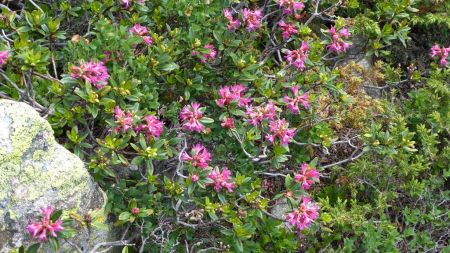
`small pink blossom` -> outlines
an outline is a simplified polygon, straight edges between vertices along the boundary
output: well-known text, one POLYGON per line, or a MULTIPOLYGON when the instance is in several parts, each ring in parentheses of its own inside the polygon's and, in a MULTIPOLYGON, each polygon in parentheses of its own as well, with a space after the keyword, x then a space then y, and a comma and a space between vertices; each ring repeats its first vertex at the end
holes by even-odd
POLYGON ((6 62, 9 57, 9 50, 4 50, 6 51, 0 51, 0 67, 2 67, 6 62))
POLYGON ((217 51, 215 47, 211 44, 208 44, 204 46, 204 49, 206 49, 210 52, 206 53, 202 53, 201 56, 201 61, 203 64, 207 62, 212 62, 216 59, 217 55, 217 51))
POLYGON ((152 37, 150 36, 146 36, 142 37, 144 42, 149 45, 152 45, 153 43, 152 37))
POLYGON ((294 178, 295 182, 300 183, 301 183, 302 189, 306 190, 309 189, 312 184, 319 181, 319 174, 315 167, 313 167, 310 169, 308 164, 304 163, 301 166, 301 171, 300 173, 296 173, 294 174, 294 178))
POLYGON ((118 134, 120 130, 125 133, 128 129, 132 128, 133 122, 133 117, 131 113, 131 112, 123 112, 119 106, 116 106, 114 110, 114 115, 117 125, 114 129, 114 133, 117 134, 118 134))
POLYGON ((224 9, 223 13, 226 19, 228 19, 228 22, 227 27, 229 30, 230 31, 234 31, 240 27, 240 21, 238 19, 234 19, 232 13, 230 9, 224 9))
POLYGON ((191 181, 195 183, 196 182, 199 180, 199 176, 195 174, 193 176, 192 174, 190 178, 191 180, 191 181))
POLYGON ((296 130, 292 128, 292 129, 288 128, 289 124, 286 120, 282 119, 277 119, 279 120, 274 120, 269 123, 269 132, 271 133, 266 135, 266 139, 273 144, 276 138, 280 139, 279 140, 280 145, 287 146, 290 141, 292 140, 296 130))
POLYGON ((184 106, 180 113, 179 117, 180 119, 183 123, 183 128, 190 131, 194 131, 200 133, 205 127, 200 121, 203 117, 202 110, 204 110, 204 107, 201 108, 199 103, 194 102, 190 105, 188 105, 184 106))
POLYGON ((129 31, 134 34, 139 36, 143 36, 149 33, 148 29, 140 24, 135 24, 129 31))
POLYGON ((244 86, 240 84, 236 84, 232 86, 226 86, 219 89, 218 93, 220 97, 221 98, 217 100, 217 105, 221 107, 231 104, 233 101, 237 102, 239 106, 246 106, 251 102, 251 98, 246 98, 245 99, 244 94, 247 88, 244 86))
POLYGON ((78 79, 83 79, 93 85, 98 89, 100 89, 107 85, 107 81, 109 77, 108 70, 104 64, 104 62, 98 62, 90 61, 86 63, 81 63, 80 66, 71 66, 71 77, 78 79))
POLYGON ((131 209, 131 213, 134 215, 138 215, 140 213, 140 209, 136 207, 135 207, 131 209))
POLYGON ((449 55, 450 51, 450 47, 446 48, 445 47, 441 47, 437 44, 436 44, 431 48, 430 53, 430 54, 433 59, 440 58, 439 62, 442 67, 444 67, 448 65, 447 59, 449 55))
POLYGON ((300 103, 306 108, 310 107, 309 102, 310 100, 308 92, 301 95, 299 95, 299 86, 295 86, 291 88, 294 98, 292 98, 287 95, 285 95, 284 100, 287 104, 287 107, 293 112, 291 113, 298 114, 299 112, 299 103, 300 103))
POLYGON ((260 27, 260 23, 262 18, 262 11, 260 10, 250 10, 246 8, 245 7, 242 11, 244 24, 248 31, 251 32, 256 30, 260 27))
POLYGON ((150 45, 154 44, 153 43, 152 37, 147 34, 149 34, 149 30, 145 27, 140 24, 135 24, 129 31, 137 36, 141 37, 146 44, 150 45))
POLYGON ((342 28, 338 33, 333 25, 328 31, 332 37, 332 43, 326 47, 331 52, 337 53, 346 52, 350 46, 350 44, 344 41, 343 38, 348 39, 351 34, 350 33, 348 29, 349 28, 342 28))
POLYGON ((192 166, 199 168, 204 169, 207 167, 209 162, 211 162, 211 155, 207 149, 201 144, 195 144, 191 150, 190 154, 183 152, 181 155, 181 160, 191 162, 192 166))
POLYGON ((218 168, 213 169, 209 174, 208 176, 212 181, 213 179, 213 183, 207 185, 212 186, 218 193, 222 188, 226 188, 229 192, 233 192, 233 188, 235 188, 235 184, 231 181, 231 177, 230 179, 231 173, 226 166, 222 169, 221 173, 218 168))
POLYGON ((294 14, 297 13, 299 11, 303 10, 304 6, 303 2, 302 1, 290 0, 279 0, 278 2, 280 7, 284 8, 284 9, 283 13, 286 15, 291 15, 293 12, 294 14))
POLYGON ((295 27, 295 26, 290 23, 285 23, 283 20, 279 22, 278 25, 280 28, 282 32, 283 39, 287 40, 288 39, 290 38, 292 34, 298 34, 298 30, 295 27))
POLYGON ((299 49, 295 50, 288 50, 287 52, 286 59, 289 65, 293 65, 294 66, 299 70, 301 71, 305 69, 305 61, 307 60, 308 56, 308 52, 309 48, 308 44, 304 41, 303 41, 301 46, 299 49))
POLYGON ((224 118, 221 123, 221 126, 226 129, 234 129, 235 127, 234 123, 234 119, 232 118, 224 118))
POLYGON ((164 123, 161 121, 155 116, 151 115, 148 115, 144 117, 145 123, 140 125, 139 126, 136 130, 136 132, 143 132, 146 136, 146 140, 148 141, 151 137, 156 138, 157 138, 161 135, 163 131, 164 123))
POLYGON ((291 226, 296 228, 297 231, 300 232, 305 229, 309 227, 318 217, 318 207, 316 203, 312 203, 310 198, 308 197, 303 196, 302 198, 302 202, 299 207, 300 208, 296 209, 292 212, 287 214, 285 217, 286 222, 291 226))
POLYGON ((256 127, 260 123, 264 120, 266 119, 271 120, 273 120, 276 114, 276 109, 277 109, 273 102, 269 102, 263 106, 262 105, 254 107, 252 106, 248 106, 247 109, 246 114, 248 118, 249 123, 256 127))
POLYGON ((121 0, 121 4, 123 8, 128 8, 130 5, 130 1, 132 0, 121 0))
POLYGON ((51 221, 51 216, 54 211, 54 207, 49 206, 41 209, 42 216, 40 221, 33 222, 28 225, 27 230, 33 237, 39 241, 47 241, 49 236, 57 238, 57 234, 54 232, 59 232, 65 229, 61 226, 63 222, 59 219, 55 221, 51 221))

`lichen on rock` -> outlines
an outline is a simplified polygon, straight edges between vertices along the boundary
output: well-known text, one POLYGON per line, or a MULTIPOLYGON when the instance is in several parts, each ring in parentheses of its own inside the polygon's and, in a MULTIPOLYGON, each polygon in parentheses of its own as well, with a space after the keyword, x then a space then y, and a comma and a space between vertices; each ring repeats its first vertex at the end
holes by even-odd
MULTIPOLYGON (((31 239, 26 230, 28 222, 39 213, 39 209, 48 205, 52 205, 59 209, 74 210, 81 214, 97 209, 102 208, 106 200, 104 194, 93 181, 81 160, 56 142, 51 127, 47 121, 39 116, 35 110, 27 104, 5 100, 0 100, 0 232, 0 252, 9 252, 10 249, 30 242, 31 239)), ((80 233, 75 240, 79 245, 86 245, 92 236, 107 238, 108 231, 94 231, 94 235, 80 233)))

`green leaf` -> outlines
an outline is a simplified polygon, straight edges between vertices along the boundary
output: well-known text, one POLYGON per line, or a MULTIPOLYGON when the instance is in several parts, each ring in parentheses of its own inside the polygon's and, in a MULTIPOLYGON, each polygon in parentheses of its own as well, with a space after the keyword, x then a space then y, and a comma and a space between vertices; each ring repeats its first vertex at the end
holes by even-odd
POLYGON ((59 219, 63 212, 62 210, 58 210, 55 212, 53 212, 50 218, 52 221, 55 221, 59 219))
POLYGON ((167 64, 162 64, 158 69, 162 71, 166 71, 169 72, 179 68, 179 65, 175 63, 165 63, 167 64))
POLYGON ((119 216, 119 220, 124 221, 128 221, 131 215, 131 213, 127 212, 122 212, 119 216))
POLYGON ((144 159, 142 156, 138 156, 134 158, 133 159, 131 162, 131 164, 136 165, 137 165, 141 164, 144 159))
POLYGON ((40 243, 35 243, 37 244, 34 244, 28 247, 26 251, 26 253, 36 253, 40 247, 40 243))
POLYGON ((56 238, 52 237, 49 237, 49 242, 50 246, 54 251, 58 251, 60 246, 59 243, 59 242, 56 238))
POLYGON ((214 123, 214 120, 211 118, 206 117, 202 117, 202 119, 200 121, 201 123, 206 124, 214 123))

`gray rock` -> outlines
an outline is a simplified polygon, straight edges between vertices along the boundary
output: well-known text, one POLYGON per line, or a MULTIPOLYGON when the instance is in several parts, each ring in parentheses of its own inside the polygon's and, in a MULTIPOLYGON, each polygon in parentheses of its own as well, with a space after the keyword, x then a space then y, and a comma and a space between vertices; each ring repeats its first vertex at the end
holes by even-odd
MULTIPOLYGON (((28 233, 26 228, 30 221, 35 220, 40 217, 40 208, 50 205, 58 209, 64 210, 66 215, 70 211, 82 215, 93 211, 102 212, 106 200, 106 196, 93 181, 81 160, 56 142, 51 127, 47 121, 39 116, 35 110, 27 104, 5 100, 0 100, 0 253, 9 252, 15 248, 35 242, 28 233)), ((100 230, 94 229, 90 231, 80 228, 77 236, 70 241, 86 249, 90 245, 107 240, 109 234, 108 230, 100 230)), ((66 251, 71 247, 63 242, 62 250, 66 251)), ((50 252, 49 248, 44 246, 44 252, 50 252)))

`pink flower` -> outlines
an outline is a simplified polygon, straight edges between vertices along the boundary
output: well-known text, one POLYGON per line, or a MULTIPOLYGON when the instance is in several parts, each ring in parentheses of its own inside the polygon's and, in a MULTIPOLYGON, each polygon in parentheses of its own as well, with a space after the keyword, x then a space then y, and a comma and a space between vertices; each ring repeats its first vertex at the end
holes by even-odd
POLYGON ((206 127, 199 121, 203 118, 202 111, 203 109, 204 111, 204 107, 200 108, 200 104, 195 102, 190 105, 188 105, 184 106, 179 116, 181 121, 183 121, 183 125, 184 129, 191 131, 194 131, 199 133, 206 127))
POLYGON ((331 52, 339 53, 347 51, 350 46, 350 44, 344 41, 342 38, 348 39, 350 35, 348 28, 344 28, 339 31, 339 33, 337 32, 335 27, 333 25, 328 31, 332 37, 332 43, 326 47, 331 52))
POLYGON ((299 112, 299 103, 300 103, 306 108, 310 107, 309 106, 309 97, 308 93, 305 93, 301 95, 299 95, 299 86, 295 86, 291 88, 294 98, 291 98, 287 95, 285 95, 284 100, 287 104, 287 106, 294 114, 298 114, 299 112))
POLYGON ((105 57, 106 58, 102 61, 106 63, 110 61, 111 61, 111 51, 106 51, 108 50, 104 51, 105 57))
POLYGON ((208 166, 208 162, 211 162, 211 155, 205 147, 201 144, 195 144, 191 150, 190 155, 184 151, 181 155, 181 160, 186 161, 190 161, 193 166, 199 168, 204 169, 208 166))
POLYGON ((193 176, 192 174, 190 178, 191 180, 191 181, 195 183, 196 182, 199 180, 199 176, 195 174, 193 176))
POLYGON ((41 209, 42 216, 40 220, 36 222, 30 223, 27 227, 28 232, 36 239, 39 241, 47 241, 49 236, 57 238, 57 234, 54 232, 59 232, 65 229, 61 226, 62 222, 60 219, 53 221, 51 219, 51 215, 54 211, 54 207, 49 206, 41 209))
POLYGON ((130 5, 130 0, 121 0, 122 7, 124 8, 128 8, 130 5))
POLYGON ((139 24, 135 24, 129 31, 133 34, 137 35, 137 36, 141 37, 146 44, 151 45, 153 44, 153 41, 151 36, 147 35, 149 32, 149 30, 145 27, 139 24))
POLYGON ((304 41, 303 41, 301 46, 299 49, 290 51, 289 49, 287 52, 286 59, 289 65, 293 65, 294 66, 299 70, 301 71, 305 69, 305 62, 308 57, 308 52, 309 48, 308 44, 304 41))
POLYGON ((124 113, 119 106, 116 106, 114 111, 114 115, 117 125, 114 129, 114 133, 117 134, 118 134, 121 129, 125 133, 128 129, 132 128, 133 122, 133 117, 131 113, 129 112, 124 113))
POLYGON ((236 84, 232 86, 226 86, 219 89, 218 93, 221 98, 217 100, 217 102, 218 106, 223 107, 224 105, 228 105, 233 101, 237 102, 239 106, 247 106, 251 101, 251 99, 247 98, 244 97, 244 94, 247 88, 244 86, 240 84, 236 84))
POLYGON ((214 181, 212 182, 214 183, 208 184, 208 186, 212 186, 218 193, 222 188, 226 188, 229 192, 233 192, 233 188, 235 187, 234 183, 231 182, 231 177, 230 179, 231 173, 226 166, 224 167, 221 173, 218 168, 213 169, 209 174, 208 177, 209 178, 214 181))
POLYGON ((280 120, 274 120, 269 123, 269 130, 270 134, 266 135, 266 139, 270 141, 273 144, 276 138, 280 139, 279 140, 280 145, 287 146, 288 144, 292 139, 294 135, 296 130, 294 129, 290 129, 288 128, 289 124, 286 120, 282 119, 278 119, 280 120))
POLYGON ((318 215, 318 208, 316 203, 312 203, 310 198, 308 197, 303 196, 302 198, 302 202, 299 207, 299 208, 290 213, 288 213, 285 217, 286 222, 291 226, 297 228, 295 229, 299 232, 307 228, 317 219, 318 215))
POLYGON ((144 36, 142 37, 145 43, 149 45, 152 45, 153 43, 152 37, 150 36, 144 36))
POLYGON ((140 24, 136 24, 128 31, 134 34, 139 36, 143 36, 149 33, 148 29, 140 24))
POLYGON ((301 166, 301 173, 296 173, 294 174, 294 178, 295 182, 300 183, 301 181, 302 185, 302 189, 306 190, 310 188, 310 186, 315 183, 313 182, 319 181, 319 174, 316 169, 317 168, 313 167, 309 170, 309 165, 305 163, 304 162, 301 166))
POLYGON ((270 102, 263 106, 262 105, 254 107, 251 106, 247 107, 247 111, 246 112, 248 118, 249 123, 256 127, 261 122, 266 119, 273 120, 276 114, 276 109, 277 109, 273 102, 270 102))
POLYGON ((2 67, 5 63, 9 57, 9 50, 4 50, 6 51, 0 51, 0 67, 2 67))
POLYGON ((140 213, 140 209, 136 207, 135 207, 131 209, 131 213, 134 215, 138 215, 140 213))
POLYGON ((297 11, 301 11, 304 7, 304 5, 302 1, 288 0, 279 0, 279 6, 284 8, 284 14, 289 15, 293 13, 295 14, 297 11))
POLYGON ((234 123, 234 119, 232 118, 224 118, 221 123, 221 125, 223 128, 230 129, 234 129, 235 127, 234 123))
POLYGON ((262 18, 262 11, 260 10, 250 10, 246 8, 245 7, 242 11, 243 16, 243 20, 246 27, 249 32, 255 31, 256 30, 260 27, 260 23, 262 18))
POLYGON ((138 132, 142 131, 146 135, 146 139, 147 141, 151 138, 149 137, 157 138, 160 136, 163 130, 164 124, 161 120, 160 122, 157 117, 152 115, 148 115, 144 117, 145 123, 146 124, 142 124, 135 130, 138 132))
POLYGON ((430 54, 433 59, 440 58, 439 62, 442 67, 444 67, 448 64, 447 59, 447 58, 449 55, 450 51, 450 47, 447 48, 443 47, 440 48, 438 44, 436 44, 431 48, 430 53, 430 54))
POLYGON ((226 19, 228 19, 228 21, 227 28, 230 30, 228 31, 233 31, 239 28, 240 26, 240 21, 238 19, 234 19, 230 9, 224 9, 223 13, 226 19))
POLYGON ((207 62, 212 62, 216 59, 217 55, 217 51, 215 47, 211 44, 208 44, 204 46, 204 49, 206 49, 210 52, 206 53, 202 53, 201 56, 201 61, 203 64, 207 62))
POLYGON ((278 24, 278 25, 282 31, 283 40, 284 39, 286 40, 290 38, 292 34, 298 34, 298 30, 295 27, 295 26, 290 23, 285 23, 284 21, 280 21, 278 24))
POLYGON ((71 66, 71 77, 78 79, 83 79, 93 85, 98 89, 100 89, 107 85, 107 81, 109 77, 108 70, 104 64, 104 62, 98 62, 90 61, 86 63, 81 63, 80 66, 71 66))

